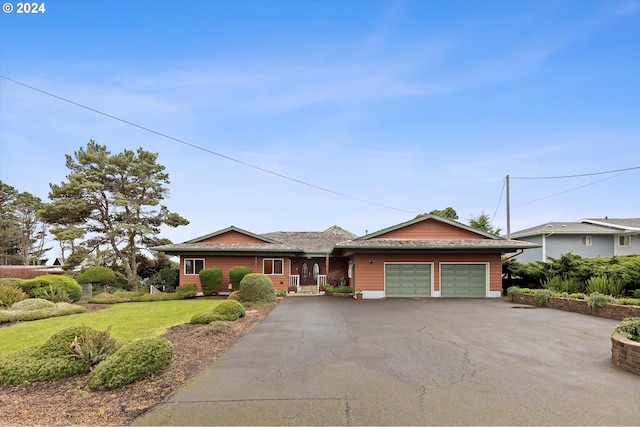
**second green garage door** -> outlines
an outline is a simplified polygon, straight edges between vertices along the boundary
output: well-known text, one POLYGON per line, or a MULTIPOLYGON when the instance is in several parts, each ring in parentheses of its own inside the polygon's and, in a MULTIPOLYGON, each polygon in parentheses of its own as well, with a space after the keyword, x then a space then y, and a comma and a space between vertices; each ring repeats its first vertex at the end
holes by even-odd
POLYGON ((385 264, 385 292, 387 297, 426 297, 431 295, 431 282, 432 268, 431 264, 390 264, 385 264))
POLYGON ((440 264, 440 285, 442 297, 486 297, 486 264, 440 264))

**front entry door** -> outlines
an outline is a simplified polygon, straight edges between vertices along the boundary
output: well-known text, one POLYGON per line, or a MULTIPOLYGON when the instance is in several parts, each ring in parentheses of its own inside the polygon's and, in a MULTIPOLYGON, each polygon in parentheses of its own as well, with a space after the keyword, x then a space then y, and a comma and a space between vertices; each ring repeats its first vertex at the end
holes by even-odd
POLYGON ((309 285, 316 285, 318 276, 321 272, 321 268, 319 263, 312 260, 305 260, 301 262, 299 273, 300 275, 300 283, 302 286, 309 285))

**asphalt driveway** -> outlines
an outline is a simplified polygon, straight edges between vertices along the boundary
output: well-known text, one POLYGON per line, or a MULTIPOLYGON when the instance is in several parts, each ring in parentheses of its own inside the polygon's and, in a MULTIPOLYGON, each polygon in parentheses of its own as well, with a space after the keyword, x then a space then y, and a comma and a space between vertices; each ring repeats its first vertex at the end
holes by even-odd
POLYGON ((356 301, 352 299, 324 297, 284 298, 261 324, 195 379, 187 383, 166 401, 136 420, 134 425, 640 425, 640 378, 611 364, 610 334, 619 321, 549 309, 530 307, 496 299, 396 299, 356 301))

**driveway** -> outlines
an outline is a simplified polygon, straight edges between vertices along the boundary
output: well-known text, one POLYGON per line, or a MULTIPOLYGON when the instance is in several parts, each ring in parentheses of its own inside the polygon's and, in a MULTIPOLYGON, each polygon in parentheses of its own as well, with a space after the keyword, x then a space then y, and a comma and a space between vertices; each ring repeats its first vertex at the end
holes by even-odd
POLYGON ((136 425, 640 425, 640 378, 611 364, 610 336, 618 321, 549 309, 520 305, 497 299, 393 299, 356 301, 352 299, 322 297, 284 298, 263 322, 212 365, 180 389, 166 401, 136 420, 136 425))

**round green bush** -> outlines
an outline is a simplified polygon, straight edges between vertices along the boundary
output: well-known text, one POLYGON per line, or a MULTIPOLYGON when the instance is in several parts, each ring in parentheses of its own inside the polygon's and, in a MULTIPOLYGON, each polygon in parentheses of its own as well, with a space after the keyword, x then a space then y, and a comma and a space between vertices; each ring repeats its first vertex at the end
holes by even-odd
POLYGON ((229 279, 232 285, 233 292, 239 290, 240 283, 243 278, 248 274, 252 273, 252 268, 245 266, 233 266, 229 271, 229 279))
POLYGON ((235 291, 231 292, 227 298, 227 299, 232 300, 240 301, 239 300, 239 291, 235 291))
POLYGON ((116 275, 114 271, 106 267, 98 266, 92 266, 87 269, 80 274, 76 278, 77 283, 87 283, 108 285, 114 282, 116 278, 116 275))
POLYGON ((66 377, 88 372, 90 366, 84 361, 67 356, 55 357, 35 357, 23 352, 0 356, 0 383, 9 384, 19 384, 27 382, 31 383, 66 377))
POLYGON ((199 276, 202 288, 203 294, 207 296, 213 295, 219 292, 220 290, 222 279, 222 268, 207 268, 209 269, 204 269, 199 272, 199 276))
POLYGON ((36 298, 30 298, 32 299, 27 299, 14 303, 11 307, 12 310, 28 311, 37 310, 55 307, 56 304, 50 301, 44 299, 36 298))
POLYGON ((640 317, 628 317, 624 318, 614 330, 613 334, 619 334, 624 336, 631 340, 635 341, 640 342, 640 317))
POLYGON ((64 290, 73 301, 79 301, 82 297, 82 289, 76 280, 68 276, 62 275, 42 275, 35 278, 23 281, 20 286, 26 292, 33 297, 39 297, 43 295, 43 292, 49 292, 52 287, 55 291, 64 290))
POLYGON ((226 299, 228 300, 223 301, 214 307, 213 312, 220 315, 225 316, 230 318, 227 320, 236 320, 240 317, 245 317, 245 309, 243 305, 239 301, 226 299))
POLYGON ((154 375, 167 366, 172 362, 174 353, 173 345, 168 340, 161 338, 141 338, 125 345, 95 367, 86 380, 91 389, 115 389, 140 380, 146 377, 154 375))
POLYGON ((207 312, 202 312, 194 314, 189 322, 192 324, 209 324, 216 321, 224 320, 228 320, 223 315, 215 313, 212 311, 205 311, 207 312))
POLYGON ((240 284, 240 297, 239 301, 245 305, 264 305, 276 303, 277 299, 275 289, 272 281, 267 275, 258 273, 250 273, 243 278, 240 284))
POLYGON ((29 297, 25 292, 20 289, 10 285, 0 285, 0 307, 11 307, 15 303, 23 300, 29 298, 29 297))

